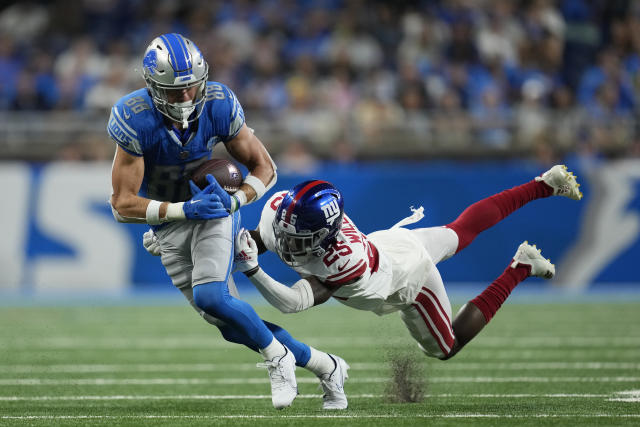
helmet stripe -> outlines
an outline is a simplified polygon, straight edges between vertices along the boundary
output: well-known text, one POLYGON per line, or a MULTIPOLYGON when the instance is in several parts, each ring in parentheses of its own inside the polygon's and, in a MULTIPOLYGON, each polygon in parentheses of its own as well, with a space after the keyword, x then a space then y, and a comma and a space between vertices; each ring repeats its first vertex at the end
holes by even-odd
POLYGON ((192 63, 184 37, 178 34, 176 34, 176 36, 180 44, 182 51, 187 63, 187 69, 191 69, 192 67, 192 63))
POLYGON ((174 70, 178 70, 176 61, 176 57, 174 52, 174 48, 170 41, 168 37, 170 35, 161 35, 160 37, 163 41, 168 50, 169 54, 169 61, 174 70))
POLYGON ((326 181, 320 180, 315 180, 310 182, 301 189, 295 196, 292 202, 287 209, 285 220, 285 222, 290 223, 290 218, 294 208, 297 203, 302 197, 305 194, 310 190, 316 186, 320 184, 330 184, 326 181))
POLYGON ((190 69, 191 67, 188 61, 188 56, 182 47, 180 39, 175 33, 160 36, 169 50, 169 59, 171 64, 176 72, 185 71, 190 69))

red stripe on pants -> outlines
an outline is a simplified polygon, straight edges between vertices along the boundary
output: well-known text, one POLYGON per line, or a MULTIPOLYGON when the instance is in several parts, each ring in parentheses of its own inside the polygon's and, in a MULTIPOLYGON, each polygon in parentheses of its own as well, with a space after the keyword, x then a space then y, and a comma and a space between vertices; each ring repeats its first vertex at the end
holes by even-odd
POLYGON ((429 289, 423 286, 422 290, 426 292, 432 296, 432 297, 436 302, 442 314, 446 320, 449 327, 450 329, 451 327, 451 322, 446 312, 443 308, 434 292, 433 292, 429 289))
POLYGON ((423 319, 425 324, 429 330, 431 335, 434 337, 444 355, 448 355, 449 353, 444 345, 442 344, 429 323, 427 318, 421 310, 418 305, 419 304, 413 304, 413 306, 423 319))
POLYGON ((434 304, 428 296, 421 293, 416 298, 415 302, 424 308, 430 320, 432 321, 440 335, 439 337, 431 327, 431 325, 425 317, 423 312, 417 308, 430 331, 445 355, 448 355, 452 348, 455 340, 453 334, 453 332, 445 317, 444 319, 434 304))

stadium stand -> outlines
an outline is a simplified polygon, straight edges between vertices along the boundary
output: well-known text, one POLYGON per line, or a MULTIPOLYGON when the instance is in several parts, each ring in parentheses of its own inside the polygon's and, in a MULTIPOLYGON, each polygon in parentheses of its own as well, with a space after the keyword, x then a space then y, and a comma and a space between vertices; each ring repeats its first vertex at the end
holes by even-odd
POLYGON ((0 157, 6 159, 45 160, 90 160, 111 158, 112 149, 104 129, 109 107, 122 95, 144 85, 136 70, 146 43, 159 33, 174 31, 184 33, 201 47, 212 66, 210 79, 223 81, 234 89, 246 110, 248 121, 275 154, 295 168, 298 157, 304 162, 322 159, 345 161, 380 158, 486 157, 533 157, 547 164, 569 152, 608 157, 627 157, 640 155, 637 121, 640 78, 640 2, 634 0, 598 1, 576 0, 462 0, 373 2, 332 0, 298 1, 272 0, 222 2, 174 1, 13 1, 0 10, 0 157))

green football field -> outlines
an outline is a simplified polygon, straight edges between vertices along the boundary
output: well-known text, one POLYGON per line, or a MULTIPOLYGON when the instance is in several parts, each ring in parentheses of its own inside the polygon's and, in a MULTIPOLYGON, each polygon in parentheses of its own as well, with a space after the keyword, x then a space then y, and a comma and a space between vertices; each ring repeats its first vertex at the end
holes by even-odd
POLYGON ((346 387, 350 405, 344 412, 321 411, 321 395, 316 379, 302 368, 297 370, 300 394, 291 407, 279 412, 272 408, 266 371, 254 367, 260 357, 247 349, 225 343, 214 328, 205 323, 188 306, 0 307, 0 425, 125 425, 138 426, 225 425, 360 426, 383 425, 532 425, 640 425, 640 304, 633 303, 537 304, 506 304, 483 332, 454 359, 444 362, 421 356, 396 314, 382 317, 334 305, 286 316, 264 306, 257 308, 263 317, 286 327, 297 337, 318 348, 341 355, 352 366, 346 387), (403 362, 408 370, 403 391, 414 391, 419 403, 397 403, 398 393, 390 393, 392 369, 403 362), (421 387, 425 396, 419 400, 421 387))

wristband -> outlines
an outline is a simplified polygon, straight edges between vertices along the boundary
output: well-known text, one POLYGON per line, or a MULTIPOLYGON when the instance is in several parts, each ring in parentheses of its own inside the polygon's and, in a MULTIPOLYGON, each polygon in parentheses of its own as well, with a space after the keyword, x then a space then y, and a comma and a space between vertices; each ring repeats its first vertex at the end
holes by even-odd
POLYGON ((254 275, 260 270, 260 266, 259 265, 257 266, 244 272, 245 276, 248 278, 252 277, 254 275))
POLYGON ((167 207, 166 216, 161 220, 164 222, 169 221, 182 220, 187 219, 183 208, 184 202, 180 202, 178 203, 169 203, 167 207))
POLYGON ((247 198, 246 194, 243 190, 239 189, 232 195, 236 197, 240 207, 245 206, 243 205, 247 204, 247 198))
POLYGON ((230 204, 229 213, 232 214, 237 211, 238 211, 240 207, 238 198, 234 195, 230 195, 230 204))
POLYGON ((150 200, 146 210, 146 222, 151 225, 157 225, 161 223, 159 216, 159 212, 161 204, 161 202, 154 200, 150 200))
POLYGON ((251 200, 252 202, 257 200, 261 198, 265 194, 267 190, 265 185, 262 180, 252 175, 248 175, 243 182, 243 183, 248 185, 252 187, 256 193, 255 198, 251 200))

